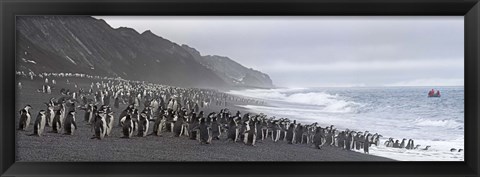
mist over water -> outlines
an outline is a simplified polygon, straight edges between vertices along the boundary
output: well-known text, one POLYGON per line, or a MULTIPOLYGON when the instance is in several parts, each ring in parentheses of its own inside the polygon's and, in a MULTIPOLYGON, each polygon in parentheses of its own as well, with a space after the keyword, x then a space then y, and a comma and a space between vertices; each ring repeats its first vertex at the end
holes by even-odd
POLYGON ((381 147, 371 147, 371 154, 388 157, 399 160, 410 160, 433 161, 439 160, 456 161, 462 161, 464 157, 464 152, 450 152, 450 148, 464 149, 464 87, 435 87, 436 90, 440 90, 442 96, 438 98, 427 98, 427 92, 434 87, 385 87, 369 88, 365 87, 323 88, 262 89, 233 90, 228 93, 264 100, 268 102, 266 106, 248 105, 242 105, 255 112, 261 112, 278 118, 284 117, 295 119, 301 123, 306 124, 317 122, 322 126, 334 125, 339 129, 346 129, 376 133, 383 135, 381 147), (405 138, 415 140, 415 144, 420 144, 422 149, 429 144, 431 147, 429 151, 386 148, 382 143, 390 137, 401 140, 405 138))

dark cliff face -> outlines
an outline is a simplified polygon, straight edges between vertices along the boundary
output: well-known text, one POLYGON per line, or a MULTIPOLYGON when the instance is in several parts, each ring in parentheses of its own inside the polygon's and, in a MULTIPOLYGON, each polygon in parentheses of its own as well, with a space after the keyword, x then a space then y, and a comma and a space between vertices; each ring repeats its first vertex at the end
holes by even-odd
POLYGON ((112 29, 105 21, 85 16, 34 16, 30 17, 17 17, 17 71, 32 71, 36 73, 47 72, 63 72, 82 73, 101 76, 120 77, 127 79, 148 81, 163 84, 185 87, 220 88, 226 88, 232 86, 210 69, 197 62, 192 55, 180 46, 156 35, 149 31, 141 33, 129 28, 112 29))
POLYGON ((259 71, 244 67, 244 66, 227 57, 213 55, 202 56, 197 50, 186 45, 181 46, 190 53, 194 58, 198 62, 213 71, 226 82, 234 86, 249 87, 272 88, 274 87, 272 81, 268 75, 259 71))

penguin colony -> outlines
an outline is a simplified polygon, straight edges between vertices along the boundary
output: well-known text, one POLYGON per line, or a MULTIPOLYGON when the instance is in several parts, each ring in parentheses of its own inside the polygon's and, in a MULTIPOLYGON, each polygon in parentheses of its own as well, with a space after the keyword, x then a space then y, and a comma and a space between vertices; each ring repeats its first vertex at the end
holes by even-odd
MULTIPOLYGON (((77 111, 82 111, 84 116, 81 120, 91 127, 94 134, 91 138, 101 140, 110 135, 112 131, 121 131, 124 138, 152 136, 162 136, 166 132, 171 132, 174 137, 185 136, 202 144, 212 144, 212 140, 219 140, 223 137, 232 142, 241 142, 246 145, 255 146, 256 142, 270 140, 274 142, 284 141, 290 144, 306 144, 318 149, 327 146, 337 147, 346 150, 361 150, 365 153, 369 153, 369 149, 372 145, 379 146, 382 135, 375 133, 351 131, 347 129, 343 131, 338 130, 333 126, 322 127, 317 123, 303 125, 287 118, 268 117, 262 113, 258 114, 243 113, 236 111, 234 115, 226 108, 219 111, 206 114, 201 110, 213 104, 217 106, 227 106, 228 101, 234 101, 249 104, 266 104, 261 101, 233 96, 213 90, 192 88, 188 89, 142 82, 108 79, 107 82, 92 82, 87 90, 80 88, 75 84, 76 91, 71 91, 63 88, 59 91, 63 95, 60 99, 51 98, 46 104, 46 110, 40 110, 34 122, 34 131, 31 135, 42 136, 45 128, 50 127, 49 133, 62 133, 66 135, 73 135, 77 128, 77 111), (120 104, 129 105, 121 112, 119 117, 114 117, 111 105, 115 108, 120 108, 120 104), (153 130, 149 131, 149 124, 153 124, 153 130)), ((31 121, 31 105, 26 105, 20 112, 18 130, 27 131, 31 121)), ((413 149, 418 149, 420 145, 415 146, 411 138, 406 145, 404 138, 401 143, 391 138, 383 144, 387 147, 413 149)), ((51 94, 49 82, 46 78, 43 87, 49 90, 39 92, 51 94)), ((427 146, 421 150, 427 150, 431 146, 427 146)), ((44 74, 42 78, 53 74, 44 74)), ((452 147, 452 152, 458 151, 452 147)), ((459 148, 458 153, 464 150, 459 148)), ((67 85, 71 83, 67 79, 67 85)))

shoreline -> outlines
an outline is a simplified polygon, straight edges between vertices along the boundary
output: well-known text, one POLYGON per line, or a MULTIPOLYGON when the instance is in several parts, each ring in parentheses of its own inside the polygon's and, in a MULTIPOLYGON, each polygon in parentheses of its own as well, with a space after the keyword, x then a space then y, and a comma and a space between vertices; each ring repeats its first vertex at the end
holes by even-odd
MULTIPOLYGON (((256 143, 256 146, 247 146, 240 142, 234 143, 226 140, 226 134, 222 133, 220 140, 213 140, 212 144, 202 145, 197 141, 188 139, 188 137, 172 137, 171 133, 167 132, 161 137, 154 136, 138 137, 127 139, 122 138, 121 128, 117 126, 113 127, 112 135, 102 140, 90 139, 94 134, 89 126, 83 120, 84 111, 77 111, 76 121, 79 128, 74 135, 67 135, 51 133, 46 133, 52 129, 46 126, 43 137, 27 136, 33 132, 33 125, 25 131, 16 131, 16 160, 21 161, 124 161, 242 161, 393 161, 393 159, 351 151, 347 151, 336 147, 325 147, 320 150, 306 144, 288 144, 282 141, 275 143, 269 139, 256 143)), ((24 81, 24 88, 17 95, 16 109, 20 109, 26 104, 31 104, 34 108, 32 112, 32 123, 40 109, 45 109, 43 103, 50 98, 61 96, 56 88, 51 95, 36 92, 38 81, 24 81)), ((242 107, 231 101, 227 107, 232 113, 237 111, 254 113, 250 110, 242 107)), ((206 113, 219 111, 225 107, 212 105, 203 109, 206 113)), ((119 109, 114 109, 114 122, 118 121, 119 114, 127 105, 121 104, 119 109)), ((152 132, 153 124, 150 124, 149 133, 152 132)), ((16 126, 18 125, 18 117, 16 117, 16 126)))

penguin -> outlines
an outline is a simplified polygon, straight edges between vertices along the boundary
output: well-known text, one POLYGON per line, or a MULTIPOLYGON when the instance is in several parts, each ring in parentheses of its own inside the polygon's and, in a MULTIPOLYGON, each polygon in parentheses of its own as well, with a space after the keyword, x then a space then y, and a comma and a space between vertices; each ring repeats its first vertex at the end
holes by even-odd
POLYGON ((60 106, 61 113, 60 120, 61 125, 63 126, 64 124, 65 119, 67 115, 66 104, 63 100, 63 102, 60 106))
POLYGON ((288 130, 287 129, 286 139, 288 144, 293 144, 294 139, 295 135, 295 125, 293 122, 291 125, 290 123, 288 130))
POLYGON ((463 150, 464 149, 459 149, 458 152, 462 152, 463 150))
POLYGON ((360 142, 361 137, 360 137, 362 133, 363 132, 358 132, 354 137, 354 143, 353 143, 355 147, 356 150, 360 150, 361 146, 361 140, 360 142))
POLYGON ((345 139, 346 141, 345 134, 345 133, 346 132, 343 131, 339 132, 337 139, 338 145, 338 147, 340 147, 342 149, 346 148, 345 147, 345 139))
POLYGON ((49 103, 46 103, 47 107, 47 109, 45 113, 46 117, 46 122, 45 126, 48 127, 52 126, 53 119, 55 115, 54 107, 53 104, 49 103))
POLYGON ((198 125, 199 133, 199 140, 201 144, 210 144, 212 139, 212 136, 210 127, 206 124, 206 120, 205 118, 201 118, 200 123, 199 127, 198 125))
POLYGON ((51 88, 48 84, 46 87, 46 92, 47 94, 51 94, 51 88))
POLYGON ((315 132, 313 140, 313 145, 314 143, 315 148, 320 149, 322 148, 324 144, 323 142, 324 138, 325 138, 321 127, 320 127, 316 129, 315 132))
POLYGON ((296 130, 295 128, 295 134, 294 143, 297 144, 302 143, 302 139, 304 138, 302 138, 304 131, 304 126, 300 124, 299 124, 297 128, 296 130))
POLYGON ((138 109, 133 109, 133 111, 131 117, 133 124, 133 131, 137 131, 138 129, 138 125, 140 114, 139 116, 138 109))
POLYGON ((180 103, 178 102, 176 98, 174 98, 173 101, 172 110, 174 111, 178 111, 180 107, 180 103))
POLYGON ((84 109, 85 112, 84 117, 84 121, 88 123, 91 123, 89 122, 93 119, 94 109, 94 108, 92 104, 87 104, 85 108, 84 109))
POLYGON ((182 126, 184 122, 184 113, 183 111, 179 111, 177 115, 176 116, 176 120, 173 124, 173 132, 175 137, 179 137, 182 132, 182 126))
POLYGON ((417 149, 422 145, 417 145, 412 149, 417 149))
POLYGON ((88 120, 87 125, 91 125, 95 123, 95 116, 99 110, 98 109, 97 105, 90 104, 92 105, 89 106, 91 106, 88 116, 88 120))
POLYGON ((394 147, 394 143, 395 145, 393 138, 389 138, 389 140, 385 142, 387 148, 388 147, 394 147))
POLYGON ((427 146, 423 149, 421 150, 427 150, 432 146, 427 146))
POLYGON ((380 137, 384 137, 383 136, 376 133, 375 133, 372 138, 373 139, 373 143, 375 146, 379 146, 380 142, 380 137))
POLYGON ((334 128, 331 133, 331 135, 332 143, 329 145, 334 146, 338 146, 338 141, 337 134, 338 136, 338 131, 334 128))
POLYGON ((280 123, 279 128, 280 126, 280 133, 279 140, 285 141, 286 129, 286 125, 284 121, 282 120, 280 123))
POLYGON ((257 136, 261 142, 262 138, 264 138, 263 136, 262 125, 263 121, 258 115, 256 122, 257 120, 257 127, 256 125, 257 131, 256 129, 257 134, 256 138, 257 136))
POLYGON ((246 132, 245 137, 244 143, 247 145, 255 146, 256 138, 257 134, 257 130, 256 125, 257 127, 257 121, 255 120, 250 120, 248 123, 248 128, 246 132))
POLYGON ((352 131, 348 133, 346 140, 346 145, 345 143, 346 149, 346 150, 351 151, 349 150, 353 149, 354 139, 354 135, 352 135, 356 133, 352 131))
POLYGON ((55 133, 60 133, 62 126, 61 122, 60 124, 61 110, 57 110, 55 113, 54 117, 52 121, 52 131, 50 132, 55 133))
POLYGON ((410 149, 408 150, 414 149, 414 143, 413 139, 409 139, 408 143, 406 147, 406 149, 410 149))
POLYGON ((272 139, 275 143, 276 142, 280 139, 280 135, 281 129, 279 125, 279 122, 278 121, 274 121, 272 127, 272 139))
POLYGON ((39 114, 38 114, 34 123, 34 131, 32 135, 41 136, 42 136, 42 132, 43 133, 46 121, 46 114, 45 110, 40 110, 39 114))
POLYGON ((405 148, 405 143, 406 139, 404 138, 403 137, 401 144, 400 142, 399 148, 405 148))
POLYGON ((450 151, 453 152, 457 152, 457 149, 453 148, 451 148, 450 151))
POLYGON ((248 121, 249 120, 243 121, 245 120, 240 120, 239 129, 238 138, 236 139, 240 141, 244 140, 245 134, 247 130, 248 124, 247 125, 248 121))
POLYGON ((198 133, 198 132, 196 128, 199 126, 199 120, 196 115, 196 113, 193 113, 192 112, 191 117, 189 121, 189 139, 194 140, 196 140, 198 136, 197 137, 198 133))
POLYGON ((185 136, 189 137, 189 131, 190 133, 189 128, 190 124, 188 123, 189 117, 189 115, 188 117, 185 109, 184 111, 184 112, 183 116, 184 114, 183 118, 184 116, 183 122, 181 126, 181 129, 180 136, 184 135, 185 136))
POLYGON ((247 120, 243 121, 243 124, 241 132, 239 132, 243 135, 240 138, 242 142, 243 140, 244 144, 247 144, 247 139, 248 139, 247 137, 248 133, 250 130, 250 120, 247 120))
POLYGON ((151 135, 161 136, 162 131, 165 129, 166 121, 166 119, 164 115, 164 111, 162 110, 160 110, 159 113, 158 118, 155 120, 153 128, 153 131, 151 135))
POLYGON ((141 113, 140 116, 138 126, 138 132, 137 136, 141 137, 145 137, 147 134, 149 126, 149 121, 147 117, 146 113, 141 113))
POLYGON ((237 142, 238 134, 239 134, 239 130, 237 122, 235 118, 234 118, 230 120, 228 130, 227 136, 229 140, 231 140, 235 142, 237 142))
POLYGON ((21 130, 26 131, 26 130, 29 126, 31 119, 31 115, 29 111, 29 110, 33 108, 29 105, 27 105, 22 109, 20 110, 20 114, 19 129, 17 130, 21 130))
POLYGON ((396 140, 394 144, 393 143, 393 148, 400 148, 399 140, 396 140))
POLYGON ((167 103, 167 110, 173 110, 173 100, 174 99, 170 98, 167 103))
POLYGON ((132 111, 133 110, 128 110, 125 114, 123 113, 122 112, 119 118, 119 126, 122 127, 123 127, 125 122, 126 118, 127 115, 131 115, 132 111))
POLYGON ((99 110, 95 116, 94 127, 95 136, 90 139, 98 139, 102 140, 105 137, 107 129, 106 117, 105 112, 102 111, 104 110, 99 110))
POLYGON ((121 138, 131 138, 133 134, 134 125, 132 124, 134 124, 131 118, 131 115, 129 114, 127 114, 124 120, 123 125, 123 131, 122 131, 124 136, 121 138))
MULTIPOLYGON (((333 140, 331 139, 333 138, 332 133, 333 132, 332 127, 326 127, 325 129, 326 133, 325 134, 326 144, 328 145, 332 145, 333 140)), ((313 137, 316 132, 317 126, 316 128, 316 124, 312 124, 312 126, 311 124, 308 132, 308 136, 309 142, 313 142, 313 137)))
POLYGON ((409 150, 411 146, 411 139, 410 139, 405 147, 408 151, 409 150))
POLYGON ((166 131, 173 132, 173 128, 174 116, 174 111, 170 109, 168 111, 167 109, 166 120, 166 131))
POLYGON ((370 141, 368 140, 370 139, 372 135, 370 134, 368 134, 365 138, 365 139, 364 143, 365 141, 364 148, 363 146, 364 152, 365 154, 369 154, 370 141))
POLYGON ((108 112, 106 116, 106 120, 107 126, 106 136, 110 136, 112 128, 113 128, 114 117, 113 113, 110 109, 109 107, 108 109, 107 113, 108 112))
POLYGON ((264 141, 268 134, 268 124, 266 120, 264 119, 263 119, 260 126, 261 126, 261 131, 262 137, 261 135, 262 139, 260 140, 264 141))
POLYGON ((129 105, 128 105, 126 109, 122 111, 119 117, 119 123, 118 125, 122 127, 123 127, 122 122, 126 116, 126 115, 130 113, 134 106, 131 104, 129 105))
POLYGON ((64 134, 69 135, 73 135, 75 130, 78 128, 75 121, 75 113, 74 111, 70 111, 66 117, 64 121, 64 126, 63 124, 64 130, 64 134))
POLYGON ((221 134, 221 126, 218 121, 217 118, 218 117, 214 117, 213 116, 211 125, 212 131, 212 139, 214 140, 218 140, 221 138, 219 138, 221 134))

